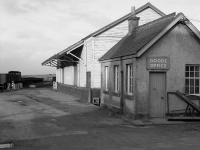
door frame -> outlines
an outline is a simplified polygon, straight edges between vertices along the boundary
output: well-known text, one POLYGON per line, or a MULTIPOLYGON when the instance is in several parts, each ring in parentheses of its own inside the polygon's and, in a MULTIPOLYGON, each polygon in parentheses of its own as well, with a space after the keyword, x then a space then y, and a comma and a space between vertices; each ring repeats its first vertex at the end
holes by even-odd
POLYGON ((150 88, 151 84, 150 86, 150 74, 153 73, 163 73, 165 76, 164 80, 165 78, 164 84, 165 82, 165 86, 164 89, 165 87, 164 92, 164 98, 163 102, 164 100, 164 105, 163 118, 166 118, 166 114, 167 108, 166 110, 167 102, 167 98, 166 100, 167 96, 167 71, 162 71, 164 70, 160 71, 154 70, 153 71, 149 71, 149 86, 148 95, 149 99, 148 102, 148 111, 150 119, 151 117, 151 103, 150 94, 151 96, 150 88))

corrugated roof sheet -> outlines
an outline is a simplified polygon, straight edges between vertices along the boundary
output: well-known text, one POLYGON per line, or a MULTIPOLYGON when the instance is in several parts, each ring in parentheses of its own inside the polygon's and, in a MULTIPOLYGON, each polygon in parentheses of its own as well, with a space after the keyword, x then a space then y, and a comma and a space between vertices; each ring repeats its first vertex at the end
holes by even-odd
POLYGON ((153 21, 143 25, 137 27, 135 33, 128 35, 127 35, 115 45, 104 55, 99 59, 101 61, 120 57, 125 56, 136 54, 139 50, 152 40, 157 35, 168 25, 174 20, 175 14, 176 13, 173 13, 168 15, 153 21))

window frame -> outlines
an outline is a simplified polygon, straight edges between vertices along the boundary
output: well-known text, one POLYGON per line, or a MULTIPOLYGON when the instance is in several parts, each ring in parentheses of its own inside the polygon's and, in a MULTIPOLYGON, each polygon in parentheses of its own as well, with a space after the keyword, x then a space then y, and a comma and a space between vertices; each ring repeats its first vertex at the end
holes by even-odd
POLYGON ((113 66, 114 72, 114 91, 115 93, 119 93, 119 65, 115 65, 113 66))
POLYGON ((134 84, 133 78, 134 74, 133 76, 133 65, 131 62, 130 64, 126 64, 126 93, 129 95, 133 95, 133 82, 134 84))
POLYGON ((191 95, 200 95, 200 64, 186 64, 185 67, 185 93, 191 95), (191 83, 192 82, 194 83, 191 83))
POLYGON ((108 87, 109 77, 109 66, 105 66, 104 68, 106 69, 104 70, 105 76, 105 91, 108 91, 108 87))

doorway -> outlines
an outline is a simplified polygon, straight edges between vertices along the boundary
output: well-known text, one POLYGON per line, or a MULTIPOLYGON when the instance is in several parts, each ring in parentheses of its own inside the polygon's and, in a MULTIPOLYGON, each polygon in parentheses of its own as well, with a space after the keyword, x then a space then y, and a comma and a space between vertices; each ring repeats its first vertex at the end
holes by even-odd
POLYGON ((155 118, 164 118, 165 116, 165 112, 166 112, 165 108, 166 92, 166 73, 164 72, 150 72, 149 76, 150 86, 149 90, 150 96, 150 117, 155 118))
POLYGON ((86 86, 87 88, 91 88, 91 72, 89 71, 87 72, 86 73, 86 86))

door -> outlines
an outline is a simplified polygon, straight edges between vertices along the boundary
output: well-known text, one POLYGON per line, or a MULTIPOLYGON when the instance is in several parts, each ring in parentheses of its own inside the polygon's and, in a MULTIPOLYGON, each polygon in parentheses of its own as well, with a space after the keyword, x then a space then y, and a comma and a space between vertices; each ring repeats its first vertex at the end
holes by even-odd
POLYGON ((87 88, 91 88, 91 72, 86 72, 86 86, 87 88))
POLYGON ((74 67, 74 86, 77 86, 78 76, 78 68, 76 64, 74 67))
POLYGON ((166 73, 156 72, 150 72, 150 116, 154 118, 164 118, 165 114, 165 107, 166 89, 166 73))

